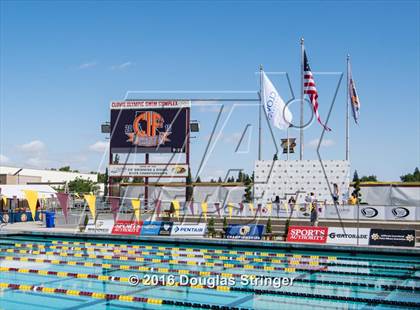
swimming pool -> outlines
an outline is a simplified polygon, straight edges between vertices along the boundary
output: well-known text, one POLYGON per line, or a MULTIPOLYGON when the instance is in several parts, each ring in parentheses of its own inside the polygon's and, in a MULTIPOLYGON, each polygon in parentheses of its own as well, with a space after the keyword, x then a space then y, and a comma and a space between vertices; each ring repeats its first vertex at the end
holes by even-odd
POLYGON ((133 242, 126 244, 116 240, 94 240, 46 238, 18 235, 0 238, 0 309, 186 309, 190 308, 219 309, 273 309, 356 308, 373 309, 420 308, 420 258, 416 256, 404 256, 299 250, 288 251, 284 249, 250 248, 160 243, 133 242))

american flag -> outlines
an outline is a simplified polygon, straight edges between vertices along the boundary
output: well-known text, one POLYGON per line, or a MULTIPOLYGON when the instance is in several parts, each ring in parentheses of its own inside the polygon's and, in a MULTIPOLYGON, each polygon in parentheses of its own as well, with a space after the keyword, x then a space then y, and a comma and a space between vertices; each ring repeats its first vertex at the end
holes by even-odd
POLYGON ((308 61, 306 53, 304 50, 304 94, 307 94, 313 107, 313 109, 318 121, 327 131, 331 131, 330 127, 329 129, 321 120, 318 110, 319 103, 318 105, 318 94, 311 70, 308 61))
POLYGON ((360 103, 358 95, 356 91, 355 83, 352 77, 351 70, 349 74, 350 75, 349 82, 349 86, 348 84, 349 89, 349 93, 352 109, 353 113, 353 117, 357 125, 360 113, 360 103))

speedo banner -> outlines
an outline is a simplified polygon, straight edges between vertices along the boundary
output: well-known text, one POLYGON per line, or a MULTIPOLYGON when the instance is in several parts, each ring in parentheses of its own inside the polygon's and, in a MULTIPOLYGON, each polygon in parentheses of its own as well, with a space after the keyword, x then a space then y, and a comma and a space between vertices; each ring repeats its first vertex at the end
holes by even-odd
POLYGON ((185 152, 186 137, 188 129, 187 118, 187 114, 188 108, 172 108, 168 109, 156 108, 136 109, 111 109, 111 137, 110 146, 113 153, 127 153, 131 152, 144 153, 180 153, 185 152))
POLYGON ((228 225, 226 236, 229 239, 237 239, 256 240, 260 240, 264 231, 264 225, 248 224, 244 224, 246 225, 228 225))
POLYGON ((143 222, 141 221, 124 221, 120 220, 122 221, 116 221, 112 229, 112 234, 129 235, 140 235, 140 233, 142 226, 143 222))
POLYGON ((415 234, 415 230, 406 230, 386 229, 382 229, 372 228, 370 232, 369 245, 397 246, 414 247, 416 238, 415 234))
POLYGON ((297 242, 318 243, 326 243, 328 231, 328 227, 322 227, 302 226, 290 226, 288 231, 287 240, 289 242, 297 242))

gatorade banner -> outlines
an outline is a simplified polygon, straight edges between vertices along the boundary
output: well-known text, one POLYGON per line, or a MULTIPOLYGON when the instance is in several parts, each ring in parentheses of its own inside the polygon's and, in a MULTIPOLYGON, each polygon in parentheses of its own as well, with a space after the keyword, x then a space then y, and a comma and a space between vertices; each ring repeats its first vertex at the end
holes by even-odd
POLYGON ((114 225, 112 229, 112 234, 127 235, 140 235, 143 223, 142 221, 129 221, 123 220, 125 221, 120 220, 122 221, 117 221, 114 225))
POLYGON ((264 231, 264 225, 246 224, 248 225, 228 225, 226 236, 229 239, 237 239, 256 240, 260 240, 264 231))
POLYGON ((414 247, 416 238, 415 234, 415 230, 402 230, 382 229, 372 228, 370 232, 369 241, 369 245, 393 246, 399 246, 414 247))
POLYGON ((362 228, 356 229, 358 228, 342 227, 329 227, 328 230, 327 244, 341 244, 358 245, 356 244, 363 245, 369 245, 369 238, 370 228, 362 228))
POLYGON ((294 226, 290 226, 288 231, 287 240, 289 242, 295 242, 316 243, 326 243, 328 231, 328 227, 294 226))

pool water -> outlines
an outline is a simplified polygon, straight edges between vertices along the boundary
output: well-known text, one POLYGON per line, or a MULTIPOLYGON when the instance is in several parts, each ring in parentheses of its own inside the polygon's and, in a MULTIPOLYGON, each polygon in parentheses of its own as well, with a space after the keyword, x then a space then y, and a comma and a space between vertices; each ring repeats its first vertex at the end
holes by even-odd
POLYGON ((0 309, 187 309, 191 308, 214 309, 342 309, 393 309, 420 308, 420 256, 405 256, 325 252, 273 250, 262 248, 216 247, 163 243, 136 243, 124 244, 120 241, 89 240, 41 238, 22 236, 0 237, 0 309))

